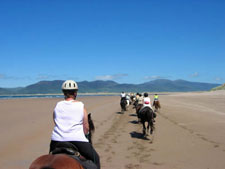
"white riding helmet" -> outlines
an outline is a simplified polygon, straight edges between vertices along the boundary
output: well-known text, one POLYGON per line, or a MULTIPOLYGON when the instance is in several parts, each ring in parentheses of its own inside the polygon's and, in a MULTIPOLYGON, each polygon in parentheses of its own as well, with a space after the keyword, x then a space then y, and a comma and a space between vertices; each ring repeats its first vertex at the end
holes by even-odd
POLYGON ((62 85, 62 90, 78 90, 78 86, 76 82, 72 80, 66 80, 62 85))

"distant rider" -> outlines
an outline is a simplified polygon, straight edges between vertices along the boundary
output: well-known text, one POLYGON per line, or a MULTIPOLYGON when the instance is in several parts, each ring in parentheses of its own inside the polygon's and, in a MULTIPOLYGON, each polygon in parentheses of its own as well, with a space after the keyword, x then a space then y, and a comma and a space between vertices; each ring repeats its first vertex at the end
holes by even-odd
POLYGON ((127 105, 129 106, 130 104, 130 94, 126 94, 127 105))
POLYGON ((127 98, 126 97, 126 96, 125 92, 121 92, 120 97, 121 95, 121 99, 127 98))
MULTIPOLYGON (((144 93, 143 104, 143 106, 140 111, 141 113, 142 109, 143 109, 147 107, 149 107, 152 111, 153 109, 151 105, 151 100, 149 96, 148 98, 148 93, 144 93)), ((156 115, 154 111, 153 114, 153 122, 155 122, 154 117, 155 119, 156 115)))
POLYGON ((155 94, 154 97, 153 105, 154 107, 157 103, 158 105, 159 109, 161 106, 160 105, 159 98, 158 94, 155 94))
POLYGON ((143 106, 143 96, 139 93, 138 92, 138 97, 137 101, 136 112, 139 120, 140 122, 139 110, 140 112, 140 110, 143 106))
POLYGON ((143 104, 143 108, 146 107, 150 107, 152 109, 150 97, 148 97, 148 93, 144 93, 143 104))
POLYGON ((139 96, 139 93, 136 93, 135 99, 134 103, 133 103, 135 108, 137 108, 139 96))
POLYGON ((159 97, 156 93, 154 96, 154 101, 158 101, 158 97, 159 97))

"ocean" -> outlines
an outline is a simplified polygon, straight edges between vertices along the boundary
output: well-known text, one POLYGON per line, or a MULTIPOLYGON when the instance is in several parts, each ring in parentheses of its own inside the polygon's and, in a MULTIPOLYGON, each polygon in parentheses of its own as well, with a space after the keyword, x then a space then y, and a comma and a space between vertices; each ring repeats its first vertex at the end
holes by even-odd
MULTIPOLYGON (((63 98, 65 97, 61 94, 57 95, 53 94, 55 95, 49 94, 50 95, 46 94, 41 95, 43 94, 30 94, 28 95, 0 95, 0 99, 16 99, 31 98, 63 98)), ((119 96, 119 94, 78 94, 78 97, 96 96, 119 96)))

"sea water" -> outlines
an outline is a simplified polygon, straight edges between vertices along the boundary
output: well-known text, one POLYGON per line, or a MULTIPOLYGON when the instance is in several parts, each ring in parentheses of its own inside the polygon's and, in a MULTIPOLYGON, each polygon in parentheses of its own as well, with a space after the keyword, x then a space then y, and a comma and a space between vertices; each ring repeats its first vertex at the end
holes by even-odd
MULTIPOLYGON (((63 98, 65 97, 61 94, 58 95, 54 94, 55 95, 49 94, 42 94, 44 95, 40 94, 30 94, 28 95, 0 95, 0 99, 16 99, 31 98, 63 98)), ((82 97, 97 96, 119 96, 119 94, 78 94, 78 97, 82 97)))

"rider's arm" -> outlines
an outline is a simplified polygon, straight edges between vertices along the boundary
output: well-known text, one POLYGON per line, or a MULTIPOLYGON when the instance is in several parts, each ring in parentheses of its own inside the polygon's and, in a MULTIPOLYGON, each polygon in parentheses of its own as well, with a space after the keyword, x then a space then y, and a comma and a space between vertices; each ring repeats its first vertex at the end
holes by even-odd
POLYGON ((88 134, 89 130, 88 116, 88 114, 85 108, 84 107, 84 112, 83 125, 84 133, 87 134, 88 134))

